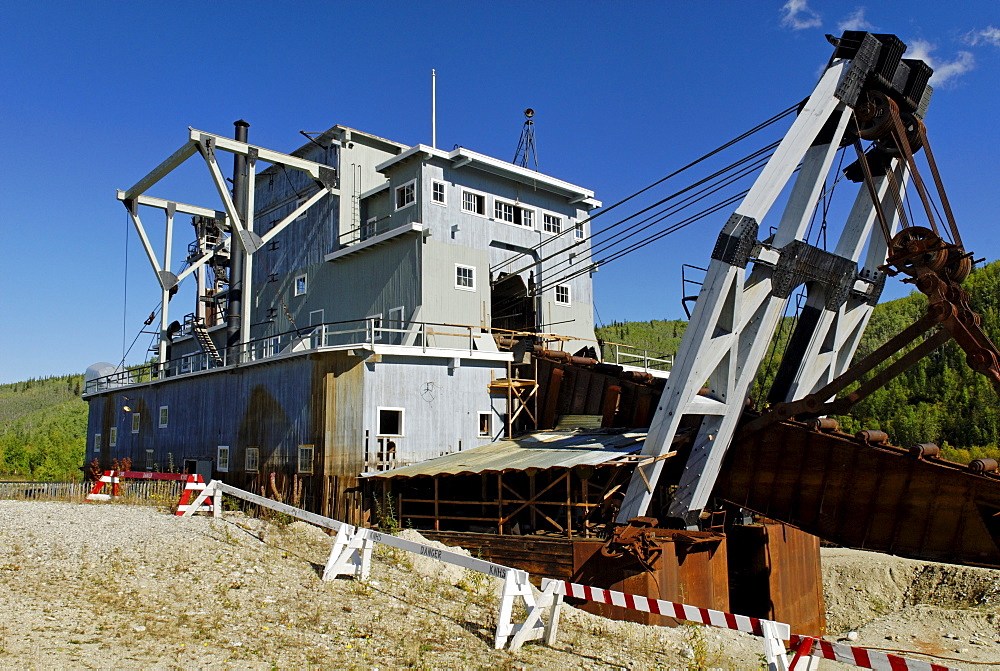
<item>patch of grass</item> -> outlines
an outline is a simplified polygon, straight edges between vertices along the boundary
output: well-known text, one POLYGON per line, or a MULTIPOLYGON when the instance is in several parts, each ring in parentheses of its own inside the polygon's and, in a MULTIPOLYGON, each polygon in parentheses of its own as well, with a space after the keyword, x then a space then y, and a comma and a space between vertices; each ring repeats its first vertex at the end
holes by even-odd
POLYGON ((685 628, 685 638, 692 652, 692 658, 688 665, 689 671, 701 671, 708 668, 709 651, 707 642, 704 636, 704 625, 688 622, 683 625, 685 628))

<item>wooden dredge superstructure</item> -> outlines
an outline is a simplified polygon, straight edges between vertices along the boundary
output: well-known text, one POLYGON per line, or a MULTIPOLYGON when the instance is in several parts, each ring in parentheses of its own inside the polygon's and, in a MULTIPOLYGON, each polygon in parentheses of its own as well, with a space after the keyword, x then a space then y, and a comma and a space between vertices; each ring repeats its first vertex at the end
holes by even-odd
POLYGON ((235 140, 191 129, 183 146, 133 187, 120 193, 160 285, 159 336, 151 362, 138 368, 99 364, 88 370, 88 464, 130 461, 133 469, 177 468, 279 498, 352 524, 369 523, 375 502, 435 537, 532 572, 667 599, 790 622, 804 634, 824 629, 818 540, 939 561, 1000 567, 1000 482, 994 462, 961 466, 938 459, 934 446, 894 448, 880 430, 845 436, 832 419, 951 338, 966 351, 970 365, 1000 388, 1000 353, 982 330, 961 283, 972 270, 922 124, 931 95, 929 66, 903 57, 906 46, 893 35, 848 31, 839 38, 820 80, 721 231, 676 358, 603 346, 593 337, 591 211, 601 206, 588 189, 460 147, 410 146, 337 125, 288 155, 248 144, 246 122, 237 122, 235 140), (887 276, 901 275, 929 298, 927 315, 860 363, 851 361, 887 276), (842 150, 857 158, 843 173, 859 190, 832 251, 806 242, 806 230, 842 150), (199 153, 223 205, 221 210, 147 196, 152 185, 199 153), (768 397, 751 400, 751 390, 794 290, 807 296, 768 397), (195 232, 183 270, 171 271, 176 215, 191 216, 195 232), (180 282, 195 276, 194 310, 172 321, 169 310, 180 282), (157 254, 142 218, 150 208, 165 213, 164 246, 157 254), (915 225, 905 206, 908 188, 919 196, 927 226, 915 225), (232 192, 217 161, 219 151, 235 155, 232 192), (915 156, 922 151, 931 178, 925 182, 915 156))

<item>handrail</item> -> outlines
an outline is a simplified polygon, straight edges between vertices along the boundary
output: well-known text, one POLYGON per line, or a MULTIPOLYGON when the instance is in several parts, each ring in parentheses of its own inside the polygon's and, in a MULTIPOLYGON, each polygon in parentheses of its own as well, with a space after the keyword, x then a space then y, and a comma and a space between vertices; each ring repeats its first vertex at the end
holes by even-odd
MULTIPOLYGON (((484 326, 438 322, 410 322, 369 317, 364 319, 340 320, 287 331, 253 340, 236 347, 219 347, 218 360, 204 352, 193 352, 163 363, 153 362, 137 366, 130 366, 109 375, 87 381, 84 393, 92 393, 244 363, 269 359, 282 354, 325 347, 353 347, 378 344, 401 345, 409 338, 411 346, 420 347, 423 352, 440 349, 476 351, 476 334, 508 331, 484 326), (451 345, 430 344, 436 338, 444 338, 451 345), (353 328, 338 328, 346 325, 357 325, 353 328), (398 329, 385 324, 399 324, 398 329), (443 327, 448 330, 439 330, 433 327, 443 327)), ((645 370, 670 370, 674 356, 615 343, 604 343, 606 352, 602 352, 604 362, 639 367, 645 370)))
POLYGON ((272 358, 282 354, 325 347, 371 346, 377 344, 401 345, 405 337, 413 335, 413 346, 420 346, 423 352, 439 349, 475 351, 475 337, 477 332, 490 333, 489 327, 428 322, 405 322, 372 317, 363 319, 345 320, 325 323, 283 332, 247 342, 237 347, 219 348, 218 360, 204 352, 193 352, 163 363, 155 362, 125 368, 109 375, 87 381, 84 393, 93 393, 156 380, 168 377, 175 377, 227 366, 272 358), (450 345, 428 343, 428 336, 451 339, 450 345), (443 326, 453 330, 464 329, 460 332, 433 330, 433 326, 443 326), (357 328, 331 328, 355 323, 357 328), (401 328, 382 326, 386 323, 401 324, 401 328), (400 342, 386 343, 387 339, 400 342))

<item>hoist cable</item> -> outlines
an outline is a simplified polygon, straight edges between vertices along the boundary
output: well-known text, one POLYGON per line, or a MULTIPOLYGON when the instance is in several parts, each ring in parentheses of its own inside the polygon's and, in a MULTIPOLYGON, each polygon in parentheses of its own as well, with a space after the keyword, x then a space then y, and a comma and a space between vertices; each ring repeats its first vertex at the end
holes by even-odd
MULTIPOLYGON (((763 154, 776 148, 781 142, 774 142, 738 160, 708 176, 673 193, 615 223, 604 229, 599 233, 591 236, 591 238, 605 234, 609 231, 674 199, 693 189, 742 165, 749 161, 755 160, 763 154)), ((542 257, 508 274, 517 275, 557 256, 568 252, 582 245, 591 244, 591 240, 585 239, 542 257)), ((509 262, 504 262, 495 266, 491 270, 507 264, 509 262)), ((518 256, 526 256, 528 252, 523 252, 518 256)), ((537 251, 537 246, 528 251, 537 251)), ((554 237, 545 242, 551 242, 554 237)))
MULTIPOLYGON (((758 170, 768 160, 769 156, 765 156, 756 163, 746 167, 738 173, 727 177, 723 180, 690 195, 680 202, 658 211, 636 224, 646 224, 636 228, 632 228, 619 232, 614 238, 603 241, 591 249, 589 256, 593 258, 597 254, 605 252, 617 245, 645 231, 668 218, 715 194, 758 170)), ((557 270, 560 265, 570 262, 570 267, 577 265, 583 261, 592 262, 586 259, 575 261, 567 259, 553 264, 549 272, 566 272, 569 268, 557 270)))
POLYGON ((541 285, 536 287, 530 295, 536 296, 558 284, 564 283, 591 271, 592 267, 605 265, 646 246, 668 235, 684 228, 691 224, 734 204, 744 197, 750 190, 746 190, 722 201, 663 230, 655 233, 629 246, 595 262, 588 263, 587 266, 569 275, 560 276, 541 285))
POLYGON ((643 188, 588 217, 576 223, 573 227, 569 227, 565 230, 502 262, 491 268, 491 272, 497 271, 562 236, 567 234, 576 227, 582 226, 628 202, 655 187, 736 144, 798 110, 800 104, 796 103, 729 141, 643 188))

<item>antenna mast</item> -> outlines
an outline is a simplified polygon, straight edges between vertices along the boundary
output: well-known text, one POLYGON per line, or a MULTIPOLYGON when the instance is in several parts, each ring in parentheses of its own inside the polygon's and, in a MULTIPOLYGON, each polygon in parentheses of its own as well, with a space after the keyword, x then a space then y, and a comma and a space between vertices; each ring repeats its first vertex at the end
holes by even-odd
POLYGON ((529 161, 533 163, 535 172, 538 170, 537 152, 535 140, 533 116, 535 111, 531 108, 524 109, 525 120, 523 125, 518 145, 512 162, 517 165, 527 168, 529 161))

